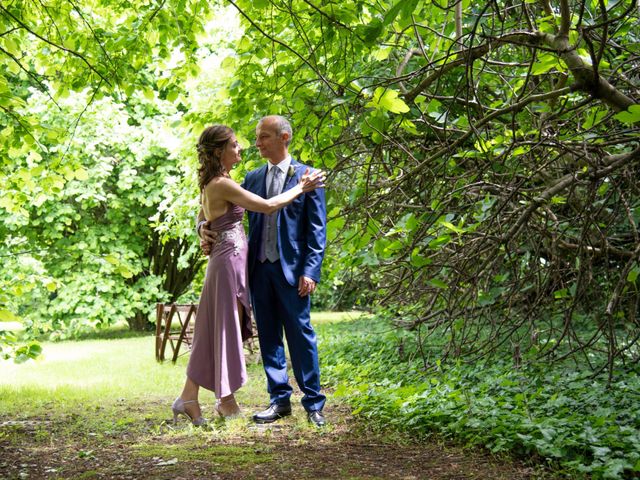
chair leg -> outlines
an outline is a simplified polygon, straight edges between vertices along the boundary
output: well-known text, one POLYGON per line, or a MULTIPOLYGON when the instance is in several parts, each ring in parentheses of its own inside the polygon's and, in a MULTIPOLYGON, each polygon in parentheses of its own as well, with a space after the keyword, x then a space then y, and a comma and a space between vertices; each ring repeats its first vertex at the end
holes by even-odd
POLYGON ((156 308, 156 324, 155 347, 155 356, 157 361, 161 361, 160 359, 161 355, 161 351, 162 337, 161 337, 164 306, 163 304, 157 303, 156 308))
POLYGON ((191 317, 192 310, 190 308, 187 314, 186 318, 181 324, 181 329, 174 352, 172 360, 173 364, 176 362, 179 355, 179 351, 182 344, 185 340, 185 338, 188 328, 191 317))
POLYGON ((160 361, 164 361, 167 342, 170 337, 171 324, 176 310, 176 305, 172 304, 171 308, 168 314, 165 319, 165 323, 162 342, 161 349, 160 357, 160 361))

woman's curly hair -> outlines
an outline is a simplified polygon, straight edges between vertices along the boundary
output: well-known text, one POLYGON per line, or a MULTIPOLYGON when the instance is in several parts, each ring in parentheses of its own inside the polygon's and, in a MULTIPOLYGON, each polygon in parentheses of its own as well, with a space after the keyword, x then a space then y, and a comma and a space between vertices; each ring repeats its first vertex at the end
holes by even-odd
POLYGON ((223 175, 225 170, 221 163, 221 157, 226 145, 234 133, 232 129, 223 125, 214 125, 206 128, 200 136, 197 145, 197 151, 200 164, 198 171, 199 188, 201 192, 207 184, 212 178, 223 175))

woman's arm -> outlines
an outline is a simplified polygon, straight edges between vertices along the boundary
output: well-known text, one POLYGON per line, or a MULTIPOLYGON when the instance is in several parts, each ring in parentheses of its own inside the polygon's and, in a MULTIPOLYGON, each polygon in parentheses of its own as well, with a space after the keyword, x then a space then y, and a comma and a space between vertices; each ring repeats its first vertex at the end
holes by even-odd
POLYGON ((280 194, 269 199, 265 199, 257 195, 242 188, 232 180, 227 178, 220 178, 213 186, 210 182, 204 189, 210 189, 209 196, 215 191, 216 196, 251 211, 268 214, 273 213, 290 203, 302 193, 308 192, 324 186, 323 184, 325 176, 324 172, 318 170, 310 174, 305 173, 298 184, 292 188, 280 194))

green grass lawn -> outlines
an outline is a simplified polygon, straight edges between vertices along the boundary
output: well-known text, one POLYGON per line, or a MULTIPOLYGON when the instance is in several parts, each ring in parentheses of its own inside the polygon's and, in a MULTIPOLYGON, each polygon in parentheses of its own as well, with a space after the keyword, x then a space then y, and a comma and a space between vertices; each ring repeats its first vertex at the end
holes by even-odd
POLYGON ((175 366, 170 363, 160 364, 155 361, 154 354, 155 337, 149 336, 136 338, 75 341, 43 344, 43 353, 38 359, 21 364, 6 362, 0 364, 2 375, 0 379, 0 411, 6 412, 11 411, 27 415, 38 415, 53 402, 66 405, 72 411, 93 406, 113 404, 120 400, 133 401, 158 400, 177 395, 181 384, 184 380, 185 357, 175 366))
MULTIPOLYGON (((175 365, 168 360, 161 364, 155 361, 155 336, 150 335, 128 338, 56 342, 43 342, 43 354, 34 361, 18 364, 8 361, 0 361, 0 412, 21 412, 29 415, 38 414, 39 410, 53 401, 80 406, 103 405, 120 401, 164 401, 167 405, 167 412, 172 401, 181 391, 185 378, 187 356, 181 356, 175 365)), ((255 355, 247 358, 251 381, 239 392, 239 401, 251 404, 269 404, 261 366, 257 364, 259 358, 255 355)), ((314 312, 312 316, 314 324, 319 325, 357 318, 359 313, 314 312)), ((203 402, 212 404, 214 400, 213 393, 203 390, 201 394, 203 402)))
MULTIPOLYGON (((181 356, 175 365, 169 361, 158 363, 155 359, 155 335, 133 336, 124 332, 127 338, 87 339, 78 341, 42 342, 43 352, 39 358, 18 365, 10 361, 0 361, 0 417, 14 420, 31 419, 43 419, 48 422, 63 422, 67 415, 81 415, 84 422, 70 422, 66 428, 71 434, 74 429, 81 439, 87 431, 102 432, 128 425, 140 434, 146 432, 147 424, 153 424, 156 431, 171 423, 172 416, 170 407, 174 398, 180 394, 184 383, 188 355, 181 356)), ((225 428, 219 430, 219 435, 233 435, 245 427, 246 419, 251 413, 267 406, 269 401, 264 375, 258 354, 247 355, 249 381, 238 393, 238 401, 244 408, 245 418, 227 424, 225 428)), ((323 325, 356 318, 358 313, 314 312, 313 321, 321 331, 323 325)), ((200 400, 205 418, 212 418, 215 398, 212 392, 201 389, 200 400)), ((301 429, 308 428, 302 409, 298 406, 299 394, 294 394, 295 421, 301 429)))

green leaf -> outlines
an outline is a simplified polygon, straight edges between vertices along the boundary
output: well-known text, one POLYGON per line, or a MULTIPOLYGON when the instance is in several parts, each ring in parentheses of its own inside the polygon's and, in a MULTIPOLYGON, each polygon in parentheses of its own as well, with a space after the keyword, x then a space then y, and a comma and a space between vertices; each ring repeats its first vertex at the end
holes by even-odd
POLYGON ((236 58, 232 56, 226 56, 222 61, 220 65, 222 69, 231 71, 231 70, 235 69, 236 65, 236 58))
POLYGON ((372 55, 373 58, 378 61, 382 61, 387 59, 393 50, 391 47, 384 47, 386 48, 381 48, 373 52, 372 55))
POLYGON ((401 2, 398 2, 403 4, 402 12, 402 17, 406 18, 410 18, 410 17, 414 12, 416 8, 419 4, 421 0, 401 0, 401 2))
POLYGON ((167 93, 166 98, 168 101, 173 102, 177 99, 179 95, 179 91, 177 89, 173 89, 167 93))
POLYGON ((439 223, 448 229, 456 233, 461 234, 465 232, 465 230, 458 227, 449 222, 445 221, 440 221, 439 223))
POLYGON ((85 181, 88 180, 89 176, 88 172, 83 168, 78 168, 80 169, 76 169, 73 173, 73 176, 77 179, 81 181, 85 181))
POLYGON ((122 266, 117 269, 117 272, 125 278, 128 279, 133 277, 133 273, 127 268, 124 266, 122 266))
POLYGON ((369 107, 380 108, 393 113, 407 113, 410 109, 406 103, 401 98, 400 100, 398 91, 388 88, 378 87, 375 91, 372 100, 364 106, 369 107))
POLYGON ((31 358, 27 355, 23 353, 20 353, 16 355, 14 359, 14 363, 19 364, 20 364, 24 363, 30 359, 31 358))
POLYGON ((18 317, 8 310, 4 309, 0 309, 0 322, 15 322, 20 321, 20 318, 18 317))
POLYGON ((404 242, 403 242, 399 240, 395 240, 389 244, 385 249, 385 253, 389 253, 402 249, 404 246, 404 242))
POLYGON ((146 37, 148 41, 151 46, 155 46, 158 43, 159 39, 159 32, 156 30, 149 30, 146 35, 146 37))
POLYGON ((117 265, 119 263, 119 259, 113 255, 112 254, 108 254, 105 258, 106 261, 113 265, 117 265))
POLYGON ((428 245, 430 249, 435 249, 447 243, 451 240, 450 236, 445 234, 438 237, 430 241, 428 245))
POLYGON ((625 470, 631 467, 630 462, 625 459, 613 458, 607 458, 606 468, 603 474, 602 478, 607 479, 615 479, 624 478, 620 475, 622 475, 625 470))
POLYGON ((640 122, 640 104, 636 104, 632 105, 625 111, 620 112, 613 116, 617 119, 621 122, 627 124, 631 124, 635 123, 640 122))
POLYGON ((34 342, 29 345, 29 354, 33 356, 32 358, 41 354, 42 352, 42 348, 40 344, 34 342))
POLYGON ((419 223, 414 214, 409 214, 403 218, 405 227, 407 231, 411 232, 415 230, 419 225, 419 223))
POLYGON ((376 19, 369 24, 369 25, 364 28, 364 41, 367 46, 371 46, 375 44, 378 38, 383 31, 384 26, 380 20, 376 19))
POLYGON ((405 118, 406 119, 403 119, 400 125, 404 130, 410 133, 415 135, 419 135, 419 133, 415 124, 409 120, 405 118))
POLYGON ((437 288, 446 289, 449 287, 448 286, 445 282, 440 279, 436 278, 434 278, 428 281, 428 283, 432 286, 436 287, 437 288))
POLYGON ((538 57, 531 70, 532 75, 540 75, 545 73, 555 68, 556 70, 561 71, 565 71, 560 61, 556 56, 549 53, 543 53, 538 57))
POLYGON ((585 130, 587 130, 598 124, 602 119, 606 117, 607 113, 608 113, 606 109, 600 109, 596 107, 591 109, 585 121, 583 122, 582 127, 585 130))
POLYGON ((18 58, 21 54, 21 51, 18 43, 16 38, 14 37, 8 37, 4 39, 4 46, 5 50, 12 54, 14 56, 18 56, 18 58))
POLYGON ((599 196, 604 196, 609 189, 610 187, 610 183, 605 181, 599 186, 597 191, 599 196))
POLYGON ((410 261, 412 266, 419 268, 430 264, 431 260, 428 258, 422 255, 420 255, 420 252, 418 248, 414 248, 411 255, 410 261))
POLYGON ((405 0, 398 0, 386 13, 383 20, 382 25, 386 26, 393 22, 400 11, 404 4, 409 3, 405 0))
POLYGON ((635 283, 640 273, 640 266, 634 266, 629 272, 627 276, 627 281, 633 283, 635 283))
POLYGON ((560 299, 569 297, 569 293, 568 289, 564 288, 556 291, 554 291, 554 298, 556 299, 560 299))

